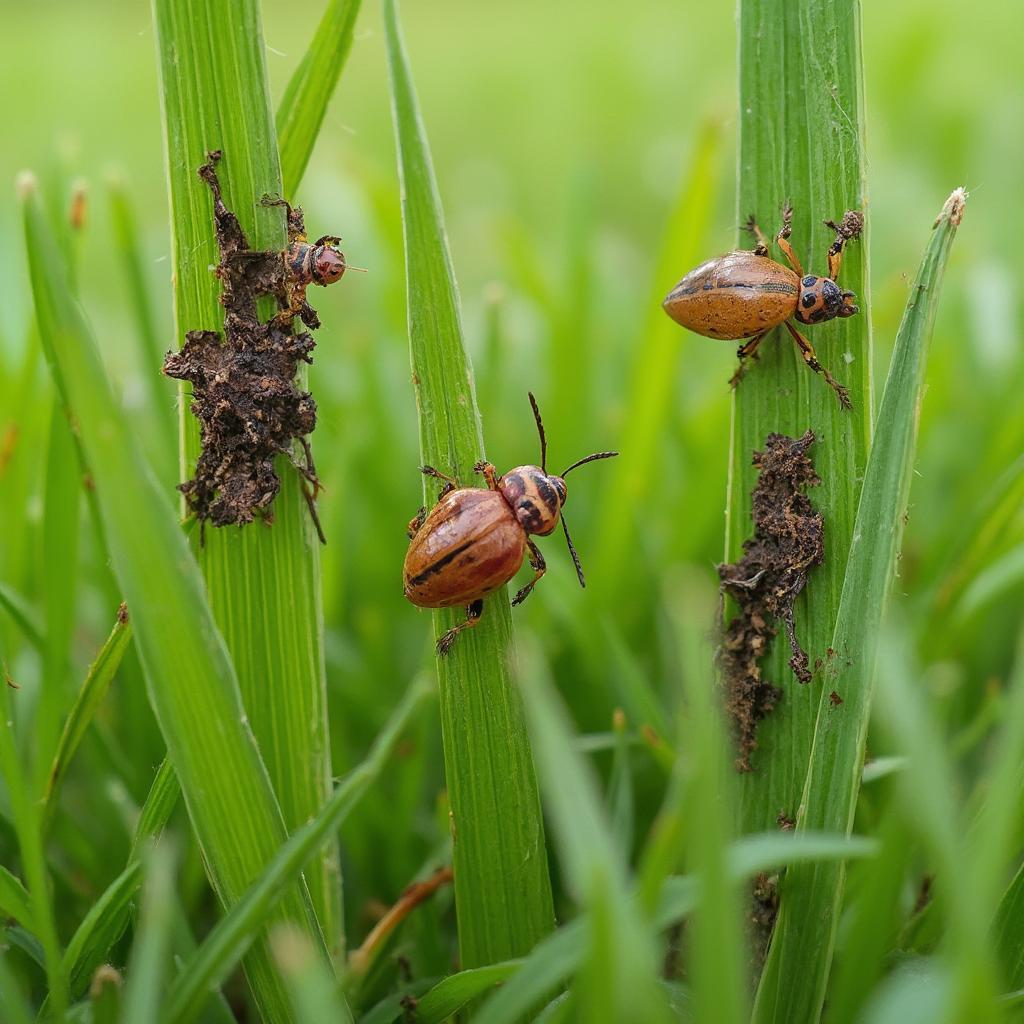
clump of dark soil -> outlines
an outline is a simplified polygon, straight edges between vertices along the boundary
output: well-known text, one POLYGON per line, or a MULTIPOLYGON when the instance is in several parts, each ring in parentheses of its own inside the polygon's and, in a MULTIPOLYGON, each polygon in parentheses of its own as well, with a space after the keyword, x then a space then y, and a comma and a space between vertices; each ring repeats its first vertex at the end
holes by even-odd
POLYGON ((268 508, 281 487, 273 462, 279 454, 288 457, 311 487, 304 491, 320 540, 324 539, 314 504, 319 486, 307 438, 316 426, 316 405, 310 393, 295 386, 299 362, 309 363, 315 342, 308 332, 293 333, 293 320, 300 310, 291 308, 287 265, 281 251, 253 251, 237 218, 224 204, 215 168, 222 154, 213 151, 198 172, 213 192, 216 238, 221 260, 215 270, 222 284, 221 302, 226 311, 223 338, 213 330, 189 330, 182 350, 167 354, 162 370, 169 376, 192 383, 192 411, 200 422, 202 447, 193 478, 179 486, 197 519, 218 526, 248 524, 258 514, 269 520, 268 508), (268 295, 276 299, 280 312, 264 323, 257 318, 257 302, 268 295), (305 454, 305 465, 295 462, 293 443, 299 441, 305 454))
POLYGON ((744 555, 737 563, 719 565, 721 587, 739 604, 739 612, 725 628, 717 659, 725 682, 725 705, 731 719, 738 752, 734 763, 738 771, 751 771, 750 755, 756 747, 757 724, 773 710, 783 692, 762 676, 760 663, 776 633, 775 621, 783 620, 792 654, 788 664, 801 684, 810 681, 809 659, 796 638, 793 606, 806 584, 809 570, 824 561, 824 524, 803 490, 820 482, 807 452, 815 439, 810 429, 799 440, 775 433, 768 435, 763 451, 754 452, 753 463, 759 470, 759 480, 752 493, 754 535, 743 543, 744 555))

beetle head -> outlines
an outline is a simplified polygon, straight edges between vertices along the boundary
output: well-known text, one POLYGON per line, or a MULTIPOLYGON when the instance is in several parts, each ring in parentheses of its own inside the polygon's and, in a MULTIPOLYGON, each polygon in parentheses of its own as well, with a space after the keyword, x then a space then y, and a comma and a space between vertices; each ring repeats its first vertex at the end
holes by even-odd
POLYGON ((540 412, 534 394, 528 393, 534 414, 541 445, 541 466, 519 467, 502 476, 499 486, 526 532, 544 536, 552 532, 560 519, 581 586, 585 586, 583 571, 566 523, 561 511, 567 498, 566 476, 573 470, 589 462, 616 456, 617 452, 598 452, 577 461, 559 475, 548 475, 546 468, 546 437, 540 412))
POLYGON ((338 248, 330 244, 318 245, 313 264, 312 272, 314 281, 320 285, 325 286, 340 280, 348 268, 344 255, 338 248))
POLYGON ((853 292, 841 291, 835 281, 830 278, 810 275, 803 278, 800 283, 800 291, 795 319, 804 324, 816 324, 838 317, 849 317, 860 311, 855 304, 855 296, 853 292))

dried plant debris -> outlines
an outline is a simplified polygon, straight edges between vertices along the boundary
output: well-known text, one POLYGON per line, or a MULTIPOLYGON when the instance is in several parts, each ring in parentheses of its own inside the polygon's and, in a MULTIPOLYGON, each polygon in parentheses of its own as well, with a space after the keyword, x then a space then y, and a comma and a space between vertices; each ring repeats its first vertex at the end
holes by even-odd
POLYGON ((756 724, 771 712, 781 696, 781 690, 762 677, 760 664, 776 631, 774 623, 779 618, 784 623, 792 654, 789 664, 800 683, 810 682, 809 658, 796 638, 793 607, 805 585, 810 569, 824 561, 824 524, 803 490, 820 482, 807 453, 815 438, 810 430, 797 440, 774 432, 767 437, 763 451, 753 453, 753 463, 760 475, 752 494, 754 535, 743 543, 744 555, 737 563, 718 566, 722 589, 736 600, 740 611, 725 629, 718 656, 726 687, 725 703, 732 722, 738 753, 735 764, 738 771, 751 771, 750 755, 756 747, 756 724))
POLYGON ((166 355, 163 373, 192 384, 192 412, 200 422, 202 446, 194 477, 179 487, 198 520, 220 526, 249 524, 257 514, 269 521, 268 508, 281 487, 273 462, 279 454, 288 458, 305 480, 304 492, 320 539, 324 539, 314 503, 319 485, 307 437, 316 426, 316 405, 311 395, 294 384, 299 362, 310 363, 315 343, 310 333, 292 331, 296 316, 310 329, 321 325, 305 294, 309 283, 330 284, 345 272, 344 258, 334 247, 335 238, 325 238, 312 245, 306 242, 302 211, 279 200, 264 198, 263 203, 287 207, 289 248, 285 251, 253 251, 236 216, 225 206, 215 168, 222 154, 212 151, 197 174, 211 187, 219 261, 216 271, 222 285, 221 302, 225 309, 224 337, 211 330, 189 330, 182 350, 166 355), (266 322, 259 321, 256 304, 265 297, 275 298, 279 311, 266 322), (295 459, 294 442, 302 446, 304 463, 295 459))

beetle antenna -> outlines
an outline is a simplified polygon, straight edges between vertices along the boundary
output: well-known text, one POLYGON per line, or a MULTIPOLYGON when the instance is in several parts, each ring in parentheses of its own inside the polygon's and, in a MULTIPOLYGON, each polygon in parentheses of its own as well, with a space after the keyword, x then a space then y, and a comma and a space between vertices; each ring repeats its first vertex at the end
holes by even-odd
POLYGON ((546 475, 546 453, 547 447, 546 436, 541 416, 537 402, 532 392, 528 392, 529 399, 532 407, 539 434, 541 449, 541 469, 546 475))
POLYGON ((570 465, 561 475, 564 478, 571 471, 581 466, 590 462, 617 456, 620 453, 616 451, 606 451, 592 454, 570 465))
POLYGON ((581 587, 585 588, 586 584, 579 557, 571 539, 563 513, 561 520, 569 550, 573 560, 581 587))

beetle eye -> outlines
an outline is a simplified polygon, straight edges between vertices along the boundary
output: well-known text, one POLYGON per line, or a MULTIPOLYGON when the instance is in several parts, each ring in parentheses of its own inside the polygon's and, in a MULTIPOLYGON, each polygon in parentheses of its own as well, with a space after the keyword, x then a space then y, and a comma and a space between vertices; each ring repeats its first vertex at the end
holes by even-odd
POLYGON ((557 494, 560 506, 564 506, 567 496, 567 491, 565 481, 560 477, 556 476, 552 476, 548 479, 557 494))

